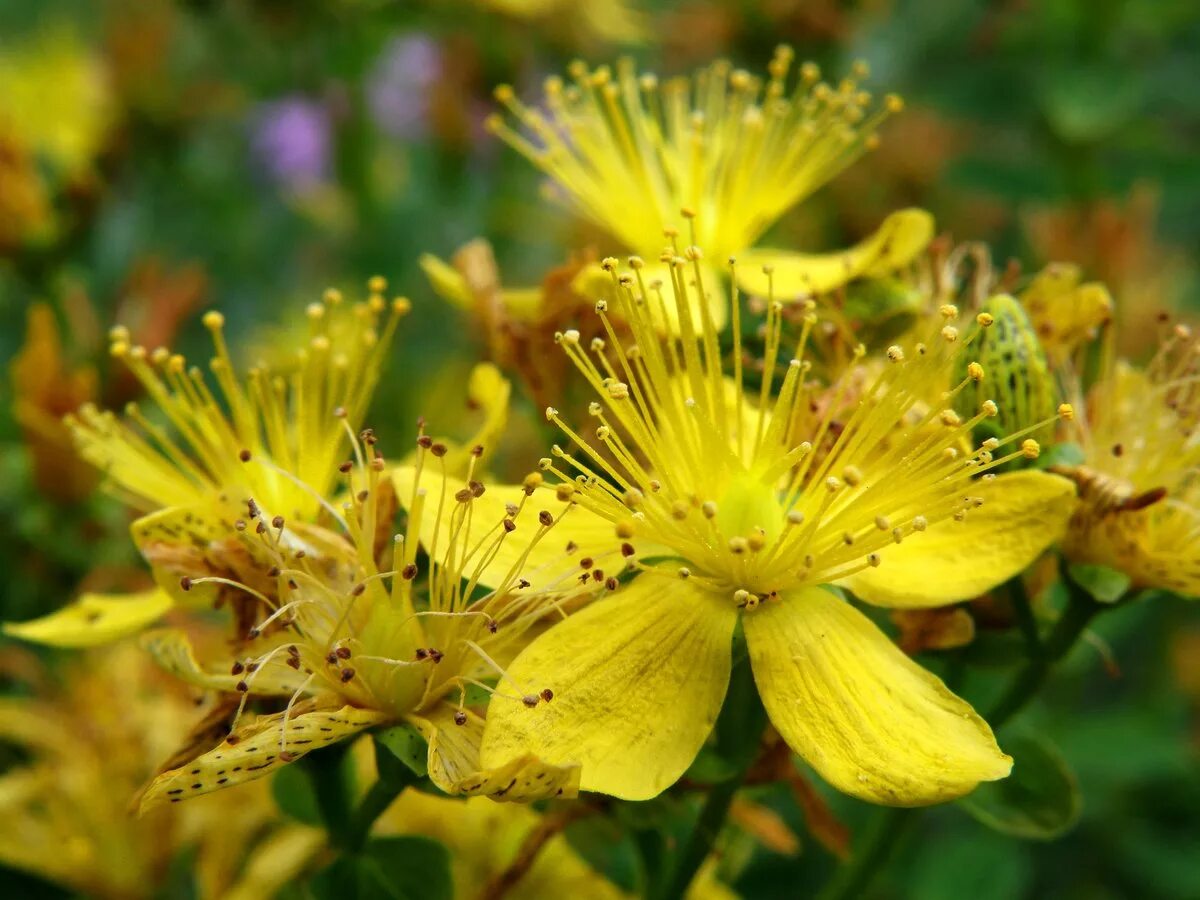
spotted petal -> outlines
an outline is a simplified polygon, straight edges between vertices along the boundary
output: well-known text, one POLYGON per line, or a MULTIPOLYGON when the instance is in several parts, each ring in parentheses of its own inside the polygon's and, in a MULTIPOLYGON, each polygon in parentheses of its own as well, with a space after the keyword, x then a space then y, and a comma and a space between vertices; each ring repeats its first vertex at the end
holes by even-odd
POLYGON ((346 706, 339 709, 318 709, 310 702, 295 707, 287 723, 286 744, 283 740, 284 713, 259 717, 252 723, 236 732, 214 749, 183 765, 160 774, 147 787, 141 798, 140 809, 142 813, 165 802, 176 802, 260 778, 311 751, 331 744, 389 720, 389 716, 381 712, 346 706))
POLYGON ((1020 471, 972 484, 971 493, 984 501, 981 507, 969 511, 963 521, 946 520, 880 551, 880 565, 855 574, 840 582, 863 600, 874 605, 897 608, 935 607, 974 598, 1023 571, 1043 552, 1062 537, 1074 507, 1074 485, 1067 479, 1037 471, 1020 471))
POLYGON ((287 666, 281 656, 273 657, 253 673, 234 675, 228 671, 214 672, 203 667, 197 660, 191 643, 185 632, 177 629, 156 629, 143 635, 140 643, 163 669, 188 684, 211 690, 234 692, 240 682, 246 681, 253 694, 291 697, 304 681, 304 676, 287 666))
POLYGON ((790 746, 836 789, 871 802, 896 806, 918 806, 954 799, 972 790, 978 783, 1005 777, 1011 769, 1012 759, 1001 752, 987 723, 938 679, 906 656, 861 612, 826 590, 814 587, 790 594, 745 616, 744 627, 756 684, 772 723, 790 746))
POLYGON ((5 623, 2 628, 6 634, 32 642, 57 647, 78 648, 95 646, 112 642, 136 633, 161 618, 173 605, 172 598, 159 588, 147 591, 128 594, 83 594, 76 601, 49 615, 22 623, 5 623))
POLYGON ((484 795, 496 800, 528 802, 549 797, 574 798, 578 793, 580 772, 579 765, 556 766, 547 764, 531 754, 526 753, 493 768, 482 768, 480 760, 480 748, 484 731, 484 720, 467 710, 465 724, 457 725, 454 721, 455 708, 447 704, 441 704, 427 715, 409 717, 428 740, 428 768, 431 781, 448 794, 484 795))
POLYGON ((507 670, 513 682, 533 691, 552 689, 553 699, 530 708, 517 701, 496 698, 490 704, 481 757, 486 766, 501 765, 520 754, 531 753, 551 763, 582 765, 580 788, 638 801, 654 797, 676 781, 691 763, 713 727, 728 685, 731 663, 731 640, 736 622, 734 605, 684 581, 643 574, 628 586, 549 629, 520 654, 507 670))
POLYGON ((784 301, 828 293, 859 277, 880 277, 905 266, 924 250, 934 235, 934 220, 928 212, 913 207, 890 214, 875 232, 849 249, 829 254, 803 254, 780 250, 758 249, 743 252, 738 258, 737 283, 742 290, 760 296, 768 296, 773 286, 774 298, 784 301), (764 265, 774 270, 769 277, 763 270, 764 265))

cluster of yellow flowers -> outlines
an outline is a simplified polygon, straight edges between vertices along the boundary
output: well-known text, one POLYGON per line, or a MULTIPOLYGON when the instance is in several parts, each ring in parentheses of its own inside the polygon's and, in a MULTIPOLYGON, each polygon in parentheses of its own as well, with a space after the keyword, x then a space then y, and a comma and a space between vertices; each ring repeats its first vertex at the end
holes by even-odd
MULTIPOLYGON (((331 290, 304 311, 310 334, 295 353, 239 370, 217 312, 204 317, 216 349, 207 374, 168 349, 133 346, 122 328, 112 333, 111 350, 141 381, 148 402, 116 414, 86 406, 68 419, 79 453, 106 474, 110 489, 142 513, 131 532, 159 588, 132 596, 87 595, 46 619, 7 626, 10 634, 61 646, 97 645, 139 633, 142 647, 177 680, 220 700, 220 728, 150 779, 139 799, 143 811, 251 781, 326 745, 380 726, 409 723, 426 739, 428 776, 444 793, 522 802, 594 792, 631 800, 652 799, 679 781, 710 738, 742 646, 772 728, 832 787, 877 804, 912 806, 942 802, 1009 774, 1012 765, 984 718, 906 654, 850 598, 891 610, 931 609, 972 600, 1022 574, 1046 554, 1119 571, 1130 586, 1200 594, 1198 343, 1185 326, 1168 326, 1161 352, 1143 368, 1114 357, 1107 292, 1061 269, 1046 270, 1011 296, 979 265, 968 279, 963 254, 931 246, 932 218, 920 209, 897 212, 857 247, 824 256, 753 248, 775 219, 875 145, 877 125, 903 105, 893 96, 878 104, 862 87, 865 67, 836 84, 805 63, 789 88, 792 52, 781 48, 762 79, 723 63, 664 84, 624 63, 548 80, 544 112, 497 91, 518 125, 495 118, 491 128, 548 174, 564 201, 637 255, 581 265, 570 288, 585 301, 547 333, 542 292, 489 287, 491 303, 530 323, 533 354, 562 353, 589 398, 576 413, 547 406, 544 417, 562 436, 521 482, 506 485, 486 471, 511 385, 490 363, 476 370, 494 415, 478 441, 456 446, 417 429, 411 449, 388 459, 366 415, 409 304, 375 277, 360 303, 331 290), (887 281, 918 298, 898 315, 881 303, 847 316, 847 292, 887 281), (226 610, 226 641, 197 650, 188 634, 206 606, 226 610), (894 318, 884 340, 871 326, 894 318)), ((471 274, 432 258, 424 262, 437 290, 473 309, 471 274)), ((562 384, 533 389, 566 397, 562 384)))

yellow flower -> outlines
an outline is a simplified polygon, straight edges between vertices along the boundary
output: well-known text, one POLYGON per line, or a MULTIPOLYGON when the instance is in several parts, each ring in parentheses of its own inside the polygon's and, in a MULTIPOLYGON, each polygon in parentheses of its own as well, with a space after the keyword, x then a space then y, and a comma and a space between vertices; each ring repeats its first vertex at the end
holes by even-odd
POLYGON ((482 4, 513 18, 541 21, 545 28, 568 26, 588 37, 615 43, 641 43, 648 35, 646 16, 627 0, 595 0, 586 4, 576 5, 563 0, 478 0, 482 4))
POLYGON ((1061 366, 1066 363, 1076 349, 1095 338, 1099 329, 1113 318, 1113 301, 1106 287, 1100 282, 1081 283, 1082 275, 1079 267, 1072 264, 1056 263, 1048 266, 1036 275, 1020 295, 1020 299, 1031 320, 1043 347, 1052 365, 1061 366))
POLYGON ((144 794, 143 809, 204 794, 260 777, 312 750, 375 726, 408 722, 427 737, 429 777, 447 793, 484 794, 498 799, 524 801, 545 796, 574 796, 578 782, 578 766, 548 766, 525 752, 485 769, 478 762, 484 719, 466 705, 466 692, 473 685, 507 697, 524 708, 552 703, 551 691, 521 688, 505 675, 503 665, 553 616, 560 615, 605 585, 600 580, 575 581, 576 568, 563 567, 553 584, 526 567, 531 552, 553 532, 558 540, 572 540, 574 520, 588 515, 532 486, 510 504, 492 497, 470 467, 460 480, 446 472, 447 446, 421 435, 415 465, 392 477, 368 430, 352 442, 356 463, 338 466, 348 479, 345 504, 322 501, 330 527, 289 520, 253 497, 245 502, 245 514, 226 527, 246 548, 238 580, 216 576, 182 579, 185 590, 216 582, 243 593, 259 616, 246 633, 245 650, 221 670, 199 663, 182 631, 153 631, 144 641, 159 662, 189 684, 242 695, 234 730, 222 744, 159 775, 144 794), (288 697, 284 711, 239 723, 250 696, 288 697), (407 482, 408 523, 405 533, 392 535, 397 480, 407 482), (480 570, 506 559, 506 574, 491 593, 477 597, 480 570))
POLYGON ((129 816, 128 805, 156 761, 187 737, 197 707, 187 687, 172 682, 132 645, 124 644, 70 662, 60 683, 52 686, 36 660, 8 651, 11 670, 34 685, 35 697, 0 699, 0 737, 25 751, 28 759, 0 774, 0 863, 24 870, 90 897, 129 900, 158 895, 171 860, 194 849, 197 893, 204 898, 232 898, 252 882, 267 896, 289 881, 325 844, 320 830, 280 823, 265 785, 240 797, 235 805, 225 798, 209 798, 184 810, 163 810, 141 819, 129 816))
MULTIPOLYGON (((525 106, 508 85, 497 88, 497 96, 518 123, 515 129, 495 114, 488 126, 550 177, 565 203, 632 250, 657 246, 681 215, 695 216, 693 241, 718 261, 737 255, 741 287, 765 296, 773 286, 775 297, 790 298, 829 291, 856 277, 881 275, 908 264, 932 237, 932 217, 920 210, 906 210, 890 216, 876 233, 848 251, 821 256, 750 248, 779 217, 843 170, 877 142, 876 129, 886 116, 903 107, 899 98, 890 94, 878 106, 860 84, 867 74, 865 63, 856 63, 851 76, 833 86, 820 80, 820 71, 812 62, 801 65, 797 85, 788 87, 793 52, 786 46, 777 49, 765 80, 720 60, 691 77, 659 82, 655 75, 637 73, 631 60, 593 70, 578 62, 570 68, 570 84, 556 77, 546 81, 546 112, 525 106)), ((706 288, 720 328, 725 306, 717 279, 710 276, 706 288)))
MULTIPOLYGON (((211 387, 202 370, 165 348, 148 349, 130 344, 127 328, 114 328, 111 351, 142 381, 151 409, 130 403, 123 418, 87 403, 65 420, 81 456, 105 474, 109 490, 146 515, 132 524, 133 539, 166 590, 180 600, 179 578, 229 570, 228 528, 220 521, 230 505, 252 497, 264 508, 295 521, 312 522, 340 476, 336 468, 346 453, 352 424, 363 421, 397 327, 410 305, 403 297, 387 303, 383 278, 373 278, 367 301, 348 304, 337 290, 326 291, 323 301, 307 306, 308 335, 301 346, 271 362, 261 362, 239 374, 225 341, 223 315, 212 310, 203 317, 216 349, 209 366, 217 387, 211 387)), ((134 633, 160 617, 172 603, 167 593, 160 591, 110 598, 91 595, 44 618, 4 628, 18 637, 63 646, 86 646, 134 633)), ((193 605, 223 601, 224 588, 193 594, 193 605)))
POLYGON ((1085 415, 1073 422, 1075 434, 1086 455, 1082 465, 1060 467, 1079 484, 1079 502, 1064 541, 1064 552, 1071 561, 1109 566, 1127 574, 1135 587, 1165 588, 1187 596, 1200 596, 1200 487, 1195 476, 1200 460, 1200 397, 1195 380, 1199 345, 1186 326, 1178 326, 1143 371, 1121 360, 1108 366, 1106 376, 1091 388, 1085 415))
MULTIPOLYGON (((832 387, 833 401, 820 403, 804 351, 818 317, 810 311, 792 356, 780 344, 781 304, 768 305, 764 378, 756 390, 745 383, 736 303, 729 379, 710 318, 688 315, 688 278, 701 279, 697 249, 671 260, 671 287, 665 292, 643 281, 641 260, 631 259, 632 275, 613 274, 634 341, 581 345, 576 332, 563 332, 558 343, 597 392, 587 433, 574 430, 551 408, 546 414, 579 452, 558 448, 540 464, 580 506, 613 524, 642 570, 632 583, 547 631, 520 654, 507 671, 512 680, 552 688, 556 701, 531 709, 493 700, 483 746, 484 763, 527 751, 551 762, 581 764, 581 788, 629 799, 652 798, 680 777, 707 738, 724 699, 731 669, 731 640, 740 621, 760 696, 776 729, 830 784, 851 795, 886 804, 917 805, 960 796, 981 781, 1004 777, 1012 764, 972 708, 897 649, 869 619, 823 585, 845 584, 869 602, 893 606, 937 606, 970 597, 1018 573, 1060 535, 1070 511, 1071 482, 1039 471, 992 477, 986 471, 1015 457, 1037 455, 1037 444, 1019 432, 974 449, 969 442, 973 427, 996 412, 993 403, 966 419, 953 411, 954 397, 983 372, 975 366, 961 384, 950 385, 950 375, 969 348, 948 305, 925 341, 888 348, 888 362, 845 419, 833 421, 845 380, 832 387), (655 339, 651 307, 673 302, 680 314, 682 338, 662 344, 655 339), (804 408, 826 410, 814 420, 794 415, 804 408), (930 407, 924 399, 941 394, 942 404, 930 407)), ((601 300, 596 311, 604 323, 611 313, 601 300)))

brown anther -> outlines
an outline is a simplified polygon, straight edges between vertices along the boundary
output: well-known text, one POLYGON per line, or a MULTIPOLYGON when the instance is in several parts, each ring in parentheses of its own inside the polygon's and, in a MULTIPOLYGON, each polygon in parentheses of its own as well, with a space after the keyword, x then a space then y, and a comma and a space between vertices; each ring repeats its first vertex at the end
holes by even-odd
POLYGON ((477 498, 482 496, 485 492, 486 488, 482 482, 476 480, 468 481, 468 487, 473 497, 477 498))
POLYGON ((289 657, 286 661, 287 665, 291 667, 296 670, 299 670, 301 664, 299 658, 295 657, 289 657))
POLYGON ((180 586, 183 591, 190 591, 193 582, 191 578, 187 576, 180 577, 180 586))
POLYGON ((627 542, 621 544, 620 550, 623 557, 631 557, 635 555, 636 551, 633 545, 627 542))
POLYGON ((335 652, 331 651, 326 655, 325 660, 328 665, 334 666, 338 665, 338 659, 335 652))
POLYGON ((448 451, 447 445, 439 442, 437 443, 433 443, 430 448, 430 452, 436 457, 440 458, 445 456, 448 451))
POLYGON ((433 444, 433 439, 427 435, 420 435, 416 442, 419 447, 423 449, 430 449, 433 444))
POLYGON ((285 520, 283 516, 277 514, 272 520, 272 526, 278 530, 283 528, 285 524, 285 520))
POLYGON ((361 431, 359 435, 360 440, 365 444, 371 447, 379 441, 372 428, 366 428, 361 431))
POLYGON ((248 692, 249 688, 247 682, 241 679, 235 686, 237 691, 243 693, 248 692))
POLYGON ((260 510, 256 502, 253 498, 250 498, 246 501, 248 516, 251 520, 256 519, 260 514, 260 510))
POLYGON ((358 583, 351 589, 350 594, 353 597, 361 596, 365 591, 366 587, 365 583, 358 583))
POLYGON ((522 698, 522 701, 526 707, 533 708, 537 706, 539 699, 537 695, 527 695, 522 698))
POLYGON ((346 461, 338 465, 338 471, 343 474, 347 474, 351 472, 354 465, 352 461, 346 461))
POLYGON ((428 651, 423 648, 417 648, 415 655, 417 660, 425 660, 428 656, 428 651))
POLYGON ((243 663, 239 661, 235 661, 231 668, 231 674, 235 676, 240 675, 246 669, 243 663))
POLYGON ((605 581, 605 588, 610 591, 615 591, 619 585, 618 578, 610 576, 605 581))
POLYGON ((351 658, 351 651, 346 646, 339 646, 334 651, 335 655, 340 659, 345 660, 351 658))
POLYGON ((585 569, 589 569, 594 565, 594 560, 590 557, 584 557, 579 560, 579 564, 581 568, 585 569))
POLYGON ((457 491, 454 496, 456 501, 459 503, 466 503, 472 499, 472 494, 470 490, 466 488, 464 488, 457 491))
POLYGON ((597 568, 591 572, 592 579, 597 582, 601 582, 605 579, 604 573, 602 569, 597 568))
POLYGON ((251 452, 247 449, 243 449, 239 451, 238 456, 239 460, 244 463, 249 462, 251 458, 251 452))
POLYGON ((433 663, 437 664, 444 658, 444 654, 440 651, 434 648, 428 648, 428 654, 433 663))
POLYGON ((340 680, 343 684, 348 682, 353 679, 355 675, 355 669, 348 667, 341 670, 340 676, 340 680))
POLYGON ((540 524, 545 527, 550 527, 554 521, 553 517, 550 512, 543 510, 538 513, 538 519, 540 524))
POLYGON ((453 720, 457 726, 462 726, 466 724, 467 720, 467 716, 465 712, 461 710, 459 710, 454 713, 453 720))
POLYGON ((476 444, 469 451, 471 456, 478 458, 482 456, 484 451, 484 446, 481 444, 476 444))
POLYGON ((511 533, 516 530, 517 527, 515 522, 510 519, 505 518, 502 521, 503 530, 507 533, 511 533))
POLYGON ((407 563, 401 571, 401 575, 404 580, 413 580, 416 576, 418 572, 418 566, 414 563, 407 563))
POLYGON ((356 494, 356 498, 359 503, 365 503, 369 496, 369 490, 362 490, 356 494))
POLYGON ((540 691, 540 696, 543 701, 548 703, 553 700, 554 694, 552 690, 547 688, 540 691))

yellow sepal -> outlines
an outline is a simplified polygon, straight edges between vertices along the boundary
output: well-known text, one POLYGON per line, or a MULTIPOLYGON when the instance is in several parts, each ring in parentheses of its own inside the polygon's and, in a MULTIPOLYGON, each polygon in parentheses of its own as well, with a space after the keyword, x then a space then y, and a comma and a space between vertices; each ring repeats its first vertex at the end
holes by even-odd
POLYGON ((553 766, 526 752, 494 768, 483 768, 480 759, 480 748, 484 731, 484 720, 470 711, 464 711, 465 721, 461 726, 454 722, 455 708, 443 702, 423 716, 413 715, 408 718, 428 740, 428 772, 433 783, 448 794, 482 795, 498 801, 525 802, 554 797, 569 799, 578 795, 580 772, 579 765, 553 766))

